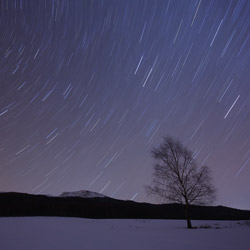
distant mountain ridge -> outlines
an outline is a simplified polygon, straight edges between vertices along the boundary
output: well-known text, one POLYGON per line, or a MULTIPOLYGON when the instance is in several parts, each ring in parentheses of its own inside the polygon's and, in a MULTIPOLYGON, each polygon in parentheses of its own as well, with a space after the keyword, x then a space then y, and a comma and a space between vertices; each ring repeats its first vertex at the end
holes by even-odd
POLYGON ((108 197, 104 195, 96 192, 85 190, 81 190, 79 191, 68 192, 64 192, 58 197, 73 197, 90 198, 101 198, 108 197))
MULTIPOLYGON (((12 192, 8 193, 0 193, 0 217, 7 216, 50 216, 73 217, 89 218, 130 219, 185 219, 185 213, 184 206, 179 204, 159 204, 141 203, 130 201, 119 200, 108 197, 103 197, 103 195, 93 192, 87 192, 83 190, 78 192, 66 192, 65 196, 58 196, 36 195, 12 192), (86 195, 89 197, 83 197, 80 195, 86 195), (96 195, 102 197, 92 197, 96 195)), ((250 210, 243 210, 220 206, 190 206, 190 216, 192 220, 250 220, 250 210)))

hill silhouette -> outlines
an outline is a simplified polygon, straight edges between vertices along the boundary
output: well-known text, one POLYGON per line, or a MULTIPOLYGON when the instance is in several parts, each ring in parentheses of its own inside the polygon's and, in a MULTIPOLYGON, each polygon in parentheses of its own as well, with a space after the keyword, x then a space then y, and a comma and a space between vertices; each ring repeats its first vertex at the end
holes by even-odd
MULTIPOLYGON (((161 204, 161 205, 146 203, 140 203, 132 201, 117 200, 109 197, 97 198, 65 197, 55 197, 43 195, 35 195, 23 193, 10 192, 8 193, 0 193, 0 216, 54 216, 71 217, 94 218, 122 218, 126 219, 130 218, 143 219, 185 219, 185 214, 183 206, 179 204, 161 204)), ((220 206, 191 206, 190 215, 192 220, 250 220, 250 210, 243 210, 220 206)))

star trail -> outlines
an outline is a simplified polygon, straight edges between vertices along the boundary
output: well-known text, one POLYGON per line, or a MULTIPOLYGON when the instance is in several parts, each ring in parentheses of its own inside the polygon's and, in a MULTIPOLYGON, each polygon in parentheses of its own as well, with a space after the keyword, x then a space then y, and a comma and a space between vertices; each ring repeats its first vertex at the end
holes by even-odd
POLYGON ((90 190, 120 199, 155 202, 145 194, 144 186, 151 182, 153 160, 150 153, 151 149, 159 145, 164 136, 169 135, 177 138, 193 151, 197 162, 210 166, 218 193, 217 204, 250 209, 250 1, 236 0, 207 1, 203 0, 137 1, 74 1, 0 1, 0 56, 0 192, 13 191, 57 195, 65 191, 90 190))

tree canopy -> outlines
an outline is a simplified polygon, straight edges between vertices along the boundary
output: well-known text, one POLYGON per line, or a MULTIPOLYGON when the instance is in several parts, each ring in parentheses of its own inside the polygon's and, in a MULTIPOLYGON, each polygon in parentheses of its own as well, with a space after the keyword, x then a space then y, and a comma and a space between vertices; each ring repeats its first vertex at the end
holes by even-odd
POLYGON ((181 142, 171 137, 165 137, 161 145, 159 147, 152 149, 152 155, 156 162, 154 166, 153 178, 151 186, 146 187, 149 194, 156 195, 165 201, 176 202, 185 205, 188 222, 188 227, 192 227, 189 216, 189 205, 195 204, 198 205, 204 205, 213 202, 215 198, 215 189, 212 183, 211 173, 209 168, 206 166, 198 166, 194 158, 193 153, 184 146, 183 146, 181 142))

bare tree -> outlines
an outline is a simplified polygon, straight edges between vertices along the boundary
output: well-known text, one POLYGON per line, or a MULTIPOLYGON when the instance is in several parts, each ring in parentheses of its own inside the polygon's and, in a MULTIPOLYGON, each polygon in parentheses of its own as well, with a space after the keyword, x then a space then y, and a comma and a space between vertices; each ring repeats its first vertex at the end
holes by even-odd
POLYGON ((189 210, 191 204, 200 205, 204 205, 212 202, 215 198, 215 189, 212 183, 211 174, 209 168, 205 166, 198 167, 194 159, 193 153, 183 146, 181 142, 170 137, 165 137, 163 142, 159 147, 152 150, 152 155, 156 162, 154 169, 152 185, 146 187, 148 193, 159 197, 166 201, 184 204, 188 228, 192 228, 189 210))

